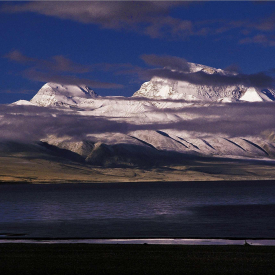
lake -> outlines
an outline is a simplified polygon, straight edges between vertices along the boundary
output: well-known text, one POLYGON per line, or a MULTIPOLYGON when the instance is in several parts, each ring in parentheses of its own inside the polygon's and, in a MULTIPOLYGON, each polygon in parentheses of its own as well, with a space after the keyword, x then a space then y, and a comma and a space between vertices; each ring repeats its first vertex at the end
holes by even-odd
POLYGON ((82 239, 97 238, 241 238, 245 239, 254 238, 268 238, 275 239, 275 181, 261 181, 239 182, 185 182, 123 183, 60 184, 37 185, 23 184, 0 184, 0 238, 42 238, 82 239))

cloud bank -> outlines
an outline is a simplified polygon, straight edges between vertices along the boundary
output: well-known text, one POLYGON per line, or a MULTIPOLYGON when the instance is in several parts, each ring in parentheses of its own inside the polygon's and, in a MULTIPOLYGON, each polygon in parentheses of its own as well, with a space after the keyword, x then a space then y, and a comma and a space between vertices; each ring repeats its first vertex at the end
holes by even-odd
POLYGON ((184 59, 178 57, 170 56, 160 56, 151 54, 153 55, 144 55, 140 57, 149 65, 152 65, 159 68, 150 69, 145 71, 141 71, 140 74, 146 77, 151 78, 155 76, 179 81, 185 81, 194 84, 198 85, 217 86, 240 85, 259 87, 270 88, 274 87, 275 82, 273 77, 263 72, 252 74, 232 73, 232 69, 226 74, 214 73, 212 74, 205 71, 192 72, 190 68, 190 64, 184 59))
POLYGON ((191 21, 174 18, 169 15, 171 9, 178 6, 186 5, 186 2, 171 1, 97 1, 63 1, 52 2, 50 1, 41 1, 22 4, 5 5, 2 9, 2 12, 13 13, 32 12, 64 19, 72 20, 86 24, 95 24, 103 28, 121 30, 119 29, 131 30, 142 33, 154 38, 163 36, 166 31, 173 35, 185 34, 187 35, 192 32, 192 25, 191 21))
POLYGON ((275 81, 270 70, 268 73, 264 72, 260 72, 255 74, 251 74, 235 73, 239 70, 236 65, 229 67, 226 74, 215 73, 211 74, 204 70, 196 72, 192 71, 190 63, 185 59, 175 56, 147 54, 142 55, 141 59, 148 65, 155 68, 148 69, 127 64, 110 64, 104 63, 98 64, 84 65, 76 63, 69 59, 61 55, 52 57, 47 60, 34 58, 24 55, 19 50, 14 50, 3 56, 11 61, 23 64, 29 67, 22 72, 23 76, 31 80, 42 82, 52 82, 70 85, 87 85, 93 88, 118 89, 125 87, 120 84, 99 81, 83 77, 87 73, 91 73, 96 70, 106 72, 111 72, 115 74, 119 74, 138 75, 140 80, 148 80, 155 76, 180 81, 185 81, 197 85, 217 86, 240 85, 251 86, 263 88, 274 88, 275 81))
MULTIPOLYGON (((164 131, 170 130, 182 132, 191 132, 193 137, 219 136, 236 137, 255 136, 259 136, 266 131, 275 131, 275 114, 274 103, 241 103, 235 104, 215 104, 204 106, 199 104, 176 110, 172 109, 157 110, 164 114, 172 113, 181 119, 175 120, 166 120, 153 123, 149 120, 141 124, 137 124, 127 119, 119 119, 111 117, 85 116, 71 110, 63 110, 32 106, 0 105, 0 140, 35 141, 45 138, 49 135, 54 135, 58 137, 62 137, 67 136, 74 140, 82 140, 89 139, 88 135, 101 134, 103 133, 111 135, 115 133, 129 134, 135 131, 141 130, 164 131), (186 114, 194 115, 192 119, 183 119, 186 114)), ((156 113, 157 109, 152 112, 156 113)), ((150 116, 149 112, 146 116, 150 116)))
MULTIPOLYGON (((172 15, 172 11, 177 8, 187 9, 191 2, 185 1, 34 1, 25 3, 12 3, 2 5, 1 12, 10 13, 21 13, 30 12, 61 19, 71 20, 85 24, 93 24, 106 29, 133 31, 154 38, 169 38, 185 40, 192 36, 199 36, 203 37, 208 36, 223 38, 227 34, 233 34, 232 38, 236 40, 239 44, 246 44, 250 43, 271 47, 275 46, 274 40, 275 22, 275 14, 262 18, 234 20, 226 20, 222 18, 198 21, 176 17, 172 15)), ((200 4, 208 5, 202 1, 200 4)))

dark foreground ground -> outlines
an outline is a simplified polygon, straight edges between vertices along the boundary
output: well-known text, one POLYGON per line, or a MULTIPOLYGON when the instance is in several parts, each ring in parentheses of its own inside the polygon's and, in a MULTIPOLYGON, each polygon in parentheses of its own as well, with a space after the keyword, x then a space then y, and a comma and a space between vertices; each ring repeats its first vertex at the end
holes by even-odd
POLYGON ((135 245, 81 244, 0 244, 0 275, 11 274, 41 274, 64 274, 68 275, 73 274, 193 274, 259 274, 275 274, 275 247, 237 246, 200 246, 168 245, 135 245))

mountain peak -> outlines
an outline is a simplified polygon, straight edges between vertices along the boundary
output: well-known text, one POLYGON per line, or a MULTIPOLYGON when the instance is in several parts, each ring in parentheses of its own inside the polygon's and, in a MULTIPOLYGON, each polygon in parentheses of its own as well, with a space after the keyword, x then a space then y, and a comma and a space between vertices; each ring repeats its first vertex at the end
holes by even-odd
POLYGON ((56 83, 48 82, 50 83, 46 83, 42 88, 44 87, 53 89, 55 92, 64 94, 65 95, 69 97, 86 97, 84 98, 96 97, 97 95, 96 93, 87 86, 83 85, 64 85, 56 83))
POLYGON ((57 106, 65 106, 76 105, 80 99, 85 99, 96 98, 98 95, 92 90, 88 86, 82 85, 79 86, 75 85, 64 85, 56 83, 49 82, 42 86, 42 87, 35 96, 31 99, 31 103, 41 106, 48 106, 52 105, 57 106))
MULTIPOLYGON (((246 101, 274 101, 275 97, 275 89, 262 89, 251 87, 244 85, 246 84, 218 85, 195 84, 188 82, 188 77, 182 77, 183 80, 177 80, 181 78, 170 78, 169 73, 167 78, 158 76, 154 76, 150 81, 143 83, 139 90, 133 94, 133 97, 143 97, 153 99, 180 99, 190 101, 205 101, 228 102, 234 102, 239 100, 246 101)), ((195 74, 202 72, 204 76, 209 75, 213 75, 220 76, 224 78, 238 75, 238 73, 215 68, 195 63, 188 63, 188 71, 181 71, 171 70, 177 77, 186 75, 193 74, 191 79, 195 79, 200 76, 195 74)))
POLYGON ((225 72, 225 71, 204 65, 195 63, 188 62, 189 67, 189 71, 190 73, 194 73, 197 72, 202 71, 208 74, 220 73, 224 74, 225 72))

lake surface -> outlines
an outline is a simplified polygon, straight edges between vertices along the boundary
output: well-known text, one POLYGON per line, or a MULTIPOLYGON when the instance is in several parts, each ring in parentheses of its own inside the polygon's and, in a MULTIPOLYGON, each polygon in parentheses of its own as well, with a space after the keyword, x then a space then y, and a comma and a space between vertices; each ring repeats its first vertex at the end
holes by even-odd
POLYGON ((256 181, 254 182, 175 182, 165 183, 161 182, 151 183, 106 183, 42 185, 14 184, 0 184, 0 238, 102 238, 246 238, 275 238, 275 181, 256 181))

